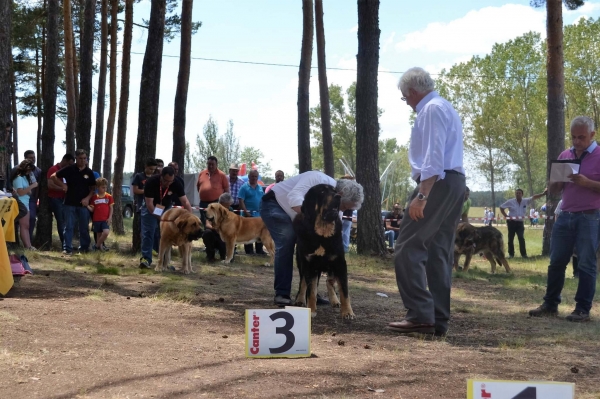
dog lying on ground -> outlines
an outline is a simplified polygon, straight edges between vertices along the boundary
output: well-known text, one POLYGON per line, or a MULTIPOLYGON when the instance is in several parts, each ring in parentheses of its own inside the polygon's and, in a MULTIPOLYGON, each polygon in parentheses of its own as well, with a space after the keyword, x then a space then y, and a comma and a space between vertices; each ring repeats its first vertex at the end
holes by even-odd
POLYGON ((179 208, 171 208, 162 215, 160 223, 161 239, 160 238, 158 263, 154 270, 160 272, 169 266, 171 258, 171 249, 173 245, 178 246, 180 255, 182 258, 182 270, 185 275, 193 272, 191 259, 192 255, 192 241, 197 240, 202 236, 203 231, 200 219, 185 209, 179 208))
POLYGON ((347 319, 351 319, 355 317, 351 307, 348 290, 347 267, 342 240, 341 227, 342 223, 339 215, 340 197, 330 185, 321 184, 313 187, 306 193, 301 209, 301 213, 295 217, 293 224, 297 237, 296 258, 300 276, 300 287, 294 303, 298 306, 306 306, 307 295, 312 317, 316 316, 316 305, 318 281, 321 273, 327 272, 327 289, 330 302, 333 307, 341 307, 341 317, 347 319), (337 281, 341 303, 336 294, 334 285, 337 281))
POLYGON ((207 207, 206 216, 214 228, 218 231, 221 238, 226 244, 226 257, 223 263, 230 263, 233 257, 236 243, 243 244, 250 244, 259 241, 263 243, 270 255, 270 263, 265 263, 265 267, 274 264, 275 245, 261 217, 242 217, 231 212, 228 209, 217 203, 212 203, 207 207))
POLYGON ((465 254, 466 257, 463 272, 468 270, 473 253, 483 253, 491 265, 492 273, 496 272, 496 262, 504 266, 507 273, 510 273, 510 267, 504 255, 504 246, 502 233, 497 229, 491 226, 475 227, 468 223, 459 223, 457 228, 455 240, 454 265, 454 269, 458 271, 458 261, 461 254, 465 254))

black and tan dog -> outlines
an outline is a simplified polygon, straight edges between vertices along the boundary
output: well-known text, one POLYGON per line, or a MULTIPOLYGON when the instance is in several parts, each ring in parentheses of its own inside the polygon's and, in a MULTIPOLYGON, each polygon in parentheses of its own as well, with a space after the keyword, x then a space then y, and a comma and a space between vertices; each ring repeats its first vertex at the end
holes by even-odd
POLYGON ((459 223, 457 228, 455 240, 454 265, 454 269, 458 271, 458 261, 461 254, 465 254, 466 257, 463 272, 468 270, 473 253, 483 253, 491 265, 492 273, 496 272, 496 262, 504 266, 507 273, 510 273, 510 267, 505 257, 504 250, 503 235, 499 230, 491 226, 475 227, 468 223, 459 223))
POLYGON ((161 237, 160 241, 158 263, 154 270, 158 272, 169 266, 171 258, 171 249, 173 245, 178 246, 180 255, 182 258, 182 270, 184 274, 188 274, 194 271, 191 264, 192 252, 192 241, 197 240, 202 236, 203 231, 200 219, 185 209, 179 208, 171 208, 162 215, 160 223, 161 237))
POLYGON ((312 316, 316 316, 317 285, 321 273, 327 272, 327 289, 330 302, 333 307, 341 306, 341 317, 347 319, 351 319, 355 317, 351 307, 348 289, 347 267, 342 240, 341 227, 342 223, 339 215, 340 197, 330 185, 322 184, 312 187, 306 194, 301 209, 301 213, 295 217, 293 224, 297 239, 296 256, 300 277, 300 286, 295 302, 297 306, 306 306, 307 293, 312 316), (336 294, 334 285, 337 281, 341 303, 336 294))
POLYGON ((207 218, 218 232, 221 238, 226 244, 226 258, 222 263, 230 263, 233 258, 236 243, 243 244, 251 244, 259 241, 263 243, 270 255, 270 263, 266 261, 265 266, 274 265, 275 245, 269 232, 261 217, 246 218, 235 214, 223 206, 217 203, 212 203, 207 208, 206 212, 207 218))

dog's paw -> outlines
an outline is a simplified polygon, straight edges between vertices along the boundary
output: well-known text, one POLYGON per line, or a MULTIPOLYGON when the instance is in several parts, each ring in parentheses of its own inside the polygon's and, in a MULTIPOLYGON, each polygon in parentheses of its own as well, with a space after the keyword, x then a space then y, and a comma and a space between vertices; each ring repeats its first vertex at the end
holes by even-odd
POLYGON ((161 272, 163 271, 163 267, 157 265, 154 269, 155 272, 161 272))
POLYGON ((355 319, 355 314, 351 311, 353 310, 348 310, 350 311, 342 311, 341 314, 342 318, 346 320, 351 320, 355 319))
POLYGON ((339 308, 341 305, 340 301, 336 298, 332 299, 330 299, 331 306, 334 308, 339 308))
POLYGON ((190 274, 190 270, 186 269, 183 269, 183 273, 187 275, 188 274, 190 274))
POLYGON ((270 267, 271 266, 269 262, 265 262, 264 265, 266 267, 270 267))
POLYGON ((296 301, 294 305, 294 306, 301 307, 306 307, 306 302, 296 301))
POLYGON ((311 311, 311 317, 313 318, 317 316, 317 312, 315 311, 311 311))
POLYGON ((190 267, 190 272, 194 274, 197 273, 196 269, 190 267))
POLYGON ((226 260, 228 259, 224 260, 223 259, 222 264, 230 264, 231 262, 231 260, 226 260))

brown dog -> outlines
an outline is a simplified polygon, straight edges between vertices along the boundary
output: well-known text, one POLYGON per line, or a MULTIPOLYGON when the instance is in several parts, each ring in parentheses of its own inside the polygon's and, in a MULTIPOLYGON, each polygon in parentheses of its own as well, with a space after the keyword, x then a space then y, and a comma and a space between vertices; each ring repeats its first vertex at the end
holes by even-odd
POLYGON ((266 263, 265 267, 274 264, 275 249, 275 245, 268 230, 264 224, 262 218, 258 217, 247 218, 235 214, 218 203, 212 203, 207 207, 206 214, 207 218, 219 233, 221 238, 226 244, 226 258, 222 263, 230 263, 233 257, 236 243, 245 244, 250 244, 259 241, 263 243, 270 255, 270 263, 266 263))
POLYGON ((457 228, 455 240, 454 265, 454 269, 458 271, 458 261, 461 254, 465 254, 466 257, 463 272, 468 270, 473 253, 478 253, 482 252, 491 265, 492 273, 495 273, 497 262, 505 267, 507 273, 510 273, 510 267, 505 257, 504 252, 503 235, 499 230, 491 226, 475 227, 468 223, 459 223, 457 228))
POLYGON ((171 208, 162 215, 160 223, 161 239, 160 239, 158 263, 154 271, 161 272, 170 264, 171 256, 171 249, 173 245, 178 246, 180 255, 182 258, 182 270, 185 275, 195 271, 192 268, 191 255, 192 257, 192 240, 198 240, 202 235, 203 231, 200 219, 185 209, 179 208, 171 208))

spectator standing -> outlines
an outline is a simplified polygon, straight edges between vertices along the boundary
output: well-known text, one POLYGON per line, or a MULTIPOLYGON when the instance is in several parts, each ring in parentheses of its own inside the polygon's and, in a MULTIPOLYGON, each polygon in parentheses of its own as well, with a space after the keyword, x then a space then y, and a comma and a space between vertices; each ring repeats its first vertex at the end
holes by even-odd
POLYGON ((400 333, 410 333, 417 332, 443 335, 447 333, 450 308, 451 276, 453 264, 454 237, 464 201, 466 186, 463 165, 463 131, 460 117, 451 104, 434 91, 434 82, 428 73, 420 68, 411 68, 401 76, 398 86, 402 94, 402 98, 417 114, 410 140, 409 159, 412 177, 417 183, 408 208, 408 216, 403 219, 396 244, 394 260, 397 284, 407 313, 402 321, 389 323, 388 328, 400 333))
POLYGON ((493 225, 494 219, 495 214, 494 213, 492 209, 490 208, 489 212, 488 210, 489 221, 488 225, 491 226, 493 225))
POLYGON ((168 166, 163 168, 160 175, 156 175, 147 179, 144 189, 144 203, 141 210, 142 256, 140 259, 140 268, 151 268, 152 260, 152 251, 154 243, 160 240, 160 220, 163 213, 171 208, 173 196, 179 198, 182 206, 190 212, 192 212, 191 206, 185 194, 184 188, 179 181, 175 180, 174 169, 168 166))
POLYGON ((136 212, 141 212, 141 209, 144 203, 144 189, 147 179, 153 176, 157 167, 157 163, 155 159, 148 159, 145 164, 144 171, 136 174, 133 179, 131 184, 134 195, 134 204, 136 212))
POLYGON ((530 208, 529 217, 530 222, 530 226, 533 226, 534 224, 533 219, 534 221, 535 213, 535 209, 532 205, 530 208))
MULTIPOLYGON (((208 262, 216 262, 215 256, 217 250, 221 260, 225 260, 226 256, 226 244, 221 238, 219 232, 214 228, 209 220, 207 220, 205 229, 202 236, 205 247, 207 259, 208 262)), ((218 203, 232 212, 231 204, 232 206, 233 200, 231 194, 227 193, 223 193, 219 198, 218 203)))
POLYGON ((198 178, 197 187, 199 193, 200 203, 200 212, 202 224, 205 224, 206 220, 206 214, 203 208, 205 208, 211 203, 217 202, 221 194, 230 191, 228 178, 222 171, 218 169, 218 160, 214 155, 207 158, 207 169, 201 171, 198 178))
MULTIPOLYGON (((28 205, 29 209, 29 215, 30 219, 29 228, 29 232, 30 238, 33 238, 34 231, 36 224, 37 214, 37 210, 39 191, 38 186, 32 190, 30 197, 28 205)), ((24 158, 30 161, 34 166, 32 173, 34 180, 31 181, 39 182, 41 178, 41 169, 36 166, 36 153, 32 150, 27 150, 24 154, 24 158)))
POLYGON ((50 168, 47 173, 48 187, 48 194, 51 211, 54 215, 59 236, 61 243, 61 248, 63 247, 64 241, 64 203, 65 193, 60 185, 55 183, 51 176, 59 170, 68 166, 73 165, 75 159, 72 154, 65 154, 60 162, 50 168))
POLYGON ((388 214, 385 218, 385 234, 389 244, 389 248, 394 248, 394 243, 398 237, 400 224, 403 217, 403 213, 401 207, 399 203, 395 203, 392 212, 388 214))
MULTIPOLYGON (((243 216, 248 217, 256 217, 260 216, 260 207, 261 201, 264 195, 264 192, 262 188, 258 183, 258 170, 251 170, 248 174, 248 182, 243 185, 239 190, 238 196, 239 202, 239 209, 243 211, 243 216)), ((245 244, 244 246, 246 255, 255 255, 254 247, 255 245, 257 255, 262 255, 266 254, 263 249, 263 244, 260 242, 255 242, 255 244, 245 244)))
POLYGON ((585 322, 590 320, 590 312, 596 288, 598 239, 600 223, 600 155, 600 149, 594 138, 595 134, 594 122, 590 117, 578 116, 572 120, 570 127, 572 147, 560 153, 559 160, 578 160, 580 167, 578 174, 568 175, 572 182, 562 183, 551 183, 550 190, 554 193, 562 191, 561 211, 553 225, 550 246, 550 263, 548 268, 547 289, 541 306, 530 311, 529 315, 534 317, 558 315, 558 306, 561 302, 561 293, 564 285, 566 268, 575 248, 577 252, 579 281, 575 298, 575 309, 565 320, 573 322, 585 322))
POLYGON ((472 202, 470 198, 469 199, 470 194, 470 190, 467 186, 465 192, 464 196, 464 200, 461 213, 461 221, 465 223, 468 223, 468 215, 471 205, 472 202))
MULTIPOLYGON (((342 239, 345 253, 349 253, 350 236, 351 234, 353 211, 352 209, 348 209, 342 212, 342 239)), ((339 179, 355 180, 354 176, 348 175, 344 175, 339 179)), ((277 179, 277 175, 280 171, 276 172, 276 181, 277 179)), ((283 176, 283 172, 281 172, 281 176, 283 176)))
POLYGON ((65 229, 63 235, 64 240, 63 245, 63 254, 68 255, 72 255, 73 250, 72 245, 72 241, 75 222, 77 217, 78 222, 80 241, 79 251, 84 252, 88 252, 90 243, 89 228, 88 229, 90 213, 87 207, 95 189, 95 180, 92 170, 86 166, 88 153, 84 150, 79 148, 76 152, 74 165, 67 166, 54 173, 51 177, 56 185, 61 187, 65 193, 64 209, 65 223, 65 229))
POLYGON ((526 216, 526 210, 529 204, 533 201, 540 198, 546 194, 546 190, 541 193, 528 198, 523 198, 523 190, 519 188, 515 191, 515 198, 508 200, 500 206, 500 211, 507 220, 506 220, 508 231, 508 248, 509 258, 514 258, 514 238, 516 233, 518 238, 520 253, 522 258, 528 258, 524 236, 524 220, 526 216), (506 214, 506 209, 509 209, 509 215, 506 214))
MULTIPOLYGON (((175 180, 179 182, 184 188, 185 191, 185 184, 184 180, 179 174, 179 166, 177 162, 173 161, 168 164, 168 166, 172 167, 175 173, 175 180)), ((173 197, 173 206, 180 206, 182 205, 177 197, 173 197)))
POLYGON ((230 190, 229 191, 233 200, 231 207, 235 210, 240 209, 240 205, 238 195, 241 187, 245 184, 243 180, 238 177, 239 170, 239 166, 235 163, 230 165, 229 170, 229 186, 230 190))
MULTIPOLYGON (((274 280, 274 287, 275 291, 274 304, 281 306, 289 305, 292 303, 290 295, 293 274, 294 252, 296 241, 296 237, 293 227, 293 220, 297 214, 301 212, 301 206, 309 189, 319 184, 328 184, 334 187, 337 193, 341 195, 340 211, 360 208, 364 197, 362 186, 354 181, 341 179, 337 181, 321 172, 315 171, 308 171, 275 185, 263 198, 261 203, 260 214, 275 243, 274 280)), ((328 304, 329 302, 317 296, 317 304, 328 304)))
POLYGON ((160 175, 164 166, 164 161, 161 159, 157 159, 159 158, 155 159, 157 166, 155 170, 154 174, 160 175))
POLYGON ((88 209, 92 212, 92 227, 93 231, 97 236, 96 242, 92 249, 96 251, 107 250, 109 249, 103 245, 109 234, 113 212, 114 202, 113 197, 108 193, 106 191, 108 187, 108 181, 104 178, 101 177, 96 179, 96 187, 98 192, 92 196, 88 209))
POLYGON ((284 172, 280 170, 277 170, 275 174, 275 183, 273 183, 269 185, 265 188, 265 193, 268 193, 274 185, 283 181, 284 181, 284 172))
MULTIPOLYGON (((17 191, 18 200, 25 205, 29 204, 30 198, 34 189, 39 185, 36 181, 32 181, 32 173, 35 167, 35 165, 29 160, 26 159, 21 162, 13 173, 11 178, 13 189, 17 191)), ((29 225, 30 222, 29 211, 27 215, 19 219, 20 235, 24 248, 31 250, 37 250, 31 244, 31 239, 29 225)))

